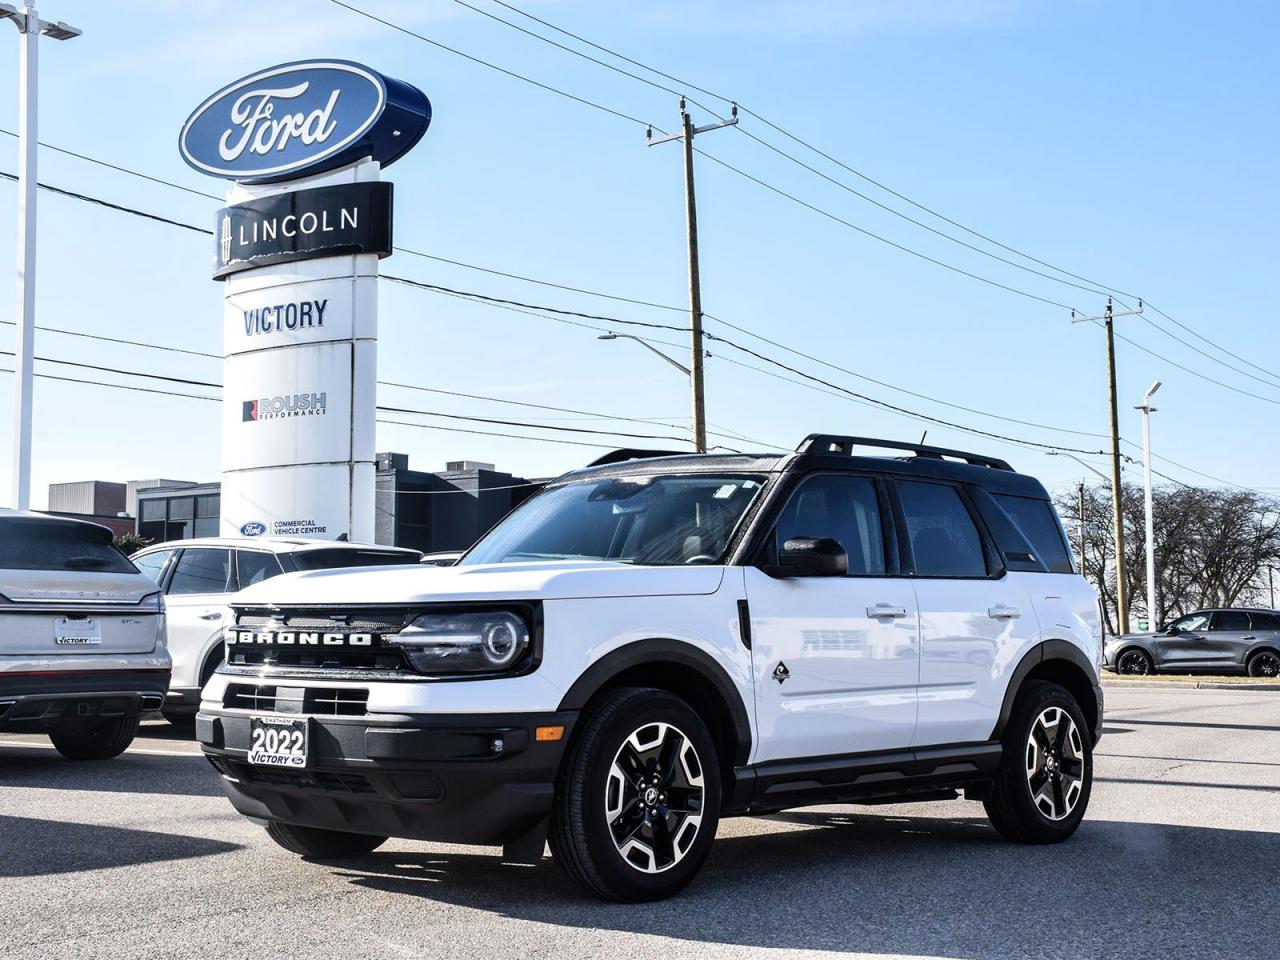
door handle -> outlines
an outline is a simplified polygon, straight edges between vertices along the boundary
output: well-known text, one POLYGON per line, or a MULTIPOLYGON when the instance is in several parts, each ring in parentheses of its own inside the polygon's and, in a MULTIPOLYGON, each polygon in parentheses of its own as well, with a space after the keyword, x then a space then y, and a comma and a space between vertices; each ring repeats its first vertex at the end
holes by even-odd
POLYGON ((907 612, 905 607, 893 605, 885 602, 882 602, 866 608, 866 613, 869 618, 878 618, 882 617, 893 618, 903 618, 907 616, 907 612))
POLYGON ((200 615, 200 619, 209 621, 222 619, 222 612, 212 611, 214 612, 207 612, 200 615))
POLYGON ((1250 635, 1246 635, 1241 637, 1242 640, 1247 641, 1252 641, 1256 639, 1256 636, 1250 635))
POLYGON ((988 608, 988 614, 990 618, 999 620, 1002 619, 1018 619, 1021 615, 1020 608, 1002 603, 993 606, 988 608))

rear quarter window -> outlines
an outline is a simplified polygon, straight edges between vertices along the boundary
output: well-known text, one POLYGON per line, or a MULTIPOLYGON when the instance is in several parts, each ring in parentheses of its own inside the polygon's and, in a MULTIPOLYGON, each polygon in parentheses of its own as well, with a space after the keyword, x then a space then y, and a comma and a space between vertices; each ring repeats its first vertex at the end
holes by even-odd
POLYGON ((1074 573, 1074 566, 1064 538, 1059 520, 1049 501, 996 493, 995 499, 1016 524, 1048 569, 1055 573, 1074 573))
POLYGON ((23 517, 0 518, 0 569, 36 571, 73 571, 79 573, 136 573, 137 569, 127 557, 112 544, 110 533, 103 528, 72 522, 62 522, 23 517))

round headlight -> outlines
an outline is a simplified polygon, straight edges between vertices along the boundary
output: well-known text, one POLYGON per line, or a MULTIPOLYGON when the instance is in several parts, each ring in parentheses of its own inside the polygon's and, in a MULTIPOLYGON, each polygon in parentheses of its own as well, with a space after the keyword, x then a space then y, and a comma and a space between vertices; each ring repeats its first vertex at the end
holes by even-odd
POLYGON ((513 617, 509 619, 504 618, 488 624, 484 632, 483 647, 485 656, 496 667, 505 667, 514 661, 523 649, 525 641, 525 632, 521 623, 513 617))

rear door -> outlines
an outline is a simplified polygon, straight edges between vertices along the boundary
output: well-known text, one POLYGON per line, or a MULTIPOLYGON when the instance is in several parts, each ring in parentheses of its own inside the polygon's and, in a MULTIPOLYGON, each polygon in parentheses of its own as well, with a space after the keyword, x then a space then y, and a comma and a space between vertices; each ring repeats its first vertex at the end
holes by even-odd
POLYGON ((841 543, 849 557, 848 576, 775 579, 753 566, 743 570, 751 620, 752 656, 759 742, 756 760, 802 758, 908 748, 915 725, 919 658, 917 609, 911 583, 899 573, 892 538, 893 526, 882 483, 868 475, 822 474, 805 477, 791 494, 777 520, 766 552, 776 554, 777 545, 793 537, 830 537, 841 543))
POLYGON ((1255 636, 1250 612, 1242 610, 1224 610, 1213 613, 1208 630, 1202 643, 1202 657, 1197 663, 1206 668, 1220 668, 1232 666, 1240 662, 1242 651, 1250 646, 1255 636))
POLYGON ((167 624, 170 653, 173 660, 172 689, 190 689, 200 686, 199 674, 205 654, 221 637, 222 631, 230 616, 228 607, 229 597, 238 588, 233 550, 223 547, 183 548, 174 561, 166 585, 167 624))
POLYGON ((905 533, 904 551, 909 559, 921 622, 921 657, 918 722, 913 745, 936 745, 980 742, 988 739, 1001 706, 1009 673, 1024 651, 1035 642, 1040 628, 1026 580, 1043 574, 1006 572, 974 506, 960 486, 942 481, 901 479, 894 482, 905 533))

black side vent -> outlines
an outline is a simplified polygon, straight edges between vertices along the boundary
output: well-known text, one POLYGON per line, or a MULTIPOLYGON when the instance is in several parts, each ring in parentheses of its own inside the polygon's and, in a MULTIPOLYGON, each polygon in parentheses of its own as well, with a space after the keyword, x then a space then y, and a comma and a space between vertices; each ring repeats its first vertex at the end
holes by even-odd
POLYGON ((305 692, 303 713, 321 716, 362 716, 366 714, 369 694, 368 689, 332 688, 307 688, 305 692))

